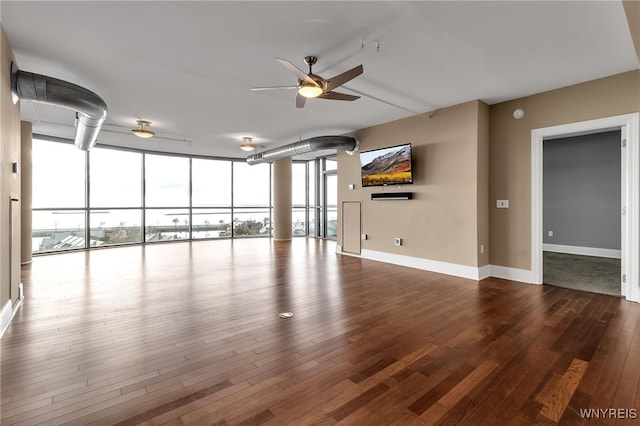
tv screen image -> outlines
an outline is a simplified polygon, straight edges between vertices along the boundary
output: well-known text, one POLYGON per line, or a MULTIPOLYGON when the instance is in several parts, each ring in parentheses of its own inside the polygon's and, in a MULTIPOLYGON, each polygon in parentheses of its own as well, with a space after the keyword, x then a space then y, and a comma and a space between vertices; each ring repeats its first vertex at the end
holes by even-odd
POLYGON ((360 154, 360 159, 362 182, 362 187, 402 184, 408 184, 413 183, 412 174, 412 156, 410 143, 391 147, 362 152, 360 154))

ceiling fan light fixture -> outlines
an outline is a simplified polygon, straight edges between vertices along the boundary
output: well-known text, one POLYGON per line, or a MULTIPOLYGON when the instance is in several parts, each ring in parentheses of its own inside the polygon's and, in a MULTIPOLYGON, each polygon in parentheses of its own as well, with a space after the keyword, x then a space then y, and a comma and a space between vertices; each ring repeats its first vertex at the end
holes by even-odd
POLYGON ((240 146, 241 149, 245 151, 251 151, 255 150, 256 146, 252 143, 252 138, 250 137, 243 137, 242 139, 242 143, 240 146))
POLYGON ((303 84, 299 86, 298 92, 299 94, 307 98, 315 98, 319 96, 323 93, 323 89, 321 87, 308 84, 303 84))
POLYGON ((142 120, 137 120, 136 122, 140 128, 138 129, 133 129, 131 130, 133 134, 141 138, 150 138, 154 136, 155 132, 152 131, 147 128, 151 123, 150 121, 142 120))

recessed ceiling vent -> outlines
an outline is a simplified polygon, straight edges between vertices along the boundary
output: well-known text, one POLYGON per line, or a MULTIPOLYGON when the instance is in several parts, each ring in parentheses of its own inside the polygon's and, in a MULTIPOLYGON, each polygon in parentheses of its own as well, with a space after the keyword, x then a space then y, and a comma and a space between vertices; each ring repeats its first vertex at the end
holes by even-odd
POLYGON ((93 92, 72 83, 38 74, 18 70, 16 63, 11 63, 11 89, 13 102, 16 103, 20 100, 36 102, 63 107, 76 111, 76 131, 74 143, 78 148, 85 151, 91 149, 95 144, 99 132, 107 114, 107 107, 105 102, 93 92))
POLYGON ((343 150, 351 155, 357 152, 359 145, 359 141, 356 137, 344 136, 323 136, 311 138, 248 156, 246 160, 251 165, 260 163, 271 162, 279 159, 312 152, 326 150, 343 150))

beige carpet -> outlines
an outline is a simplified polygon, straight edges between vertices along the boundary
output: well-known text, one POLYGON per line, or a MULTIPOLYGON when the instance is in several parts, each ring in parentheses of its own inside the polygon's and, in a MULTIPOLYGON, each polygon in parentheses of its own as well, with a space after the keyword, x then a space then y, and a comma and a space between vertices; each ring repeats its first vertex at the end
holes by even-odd
POLYGON ((584 291, 615 296, 621 296, 621 259, 614 259, 598 257, 565 254, 549 252, 543 252, 543 282, 550 285, 584 291))

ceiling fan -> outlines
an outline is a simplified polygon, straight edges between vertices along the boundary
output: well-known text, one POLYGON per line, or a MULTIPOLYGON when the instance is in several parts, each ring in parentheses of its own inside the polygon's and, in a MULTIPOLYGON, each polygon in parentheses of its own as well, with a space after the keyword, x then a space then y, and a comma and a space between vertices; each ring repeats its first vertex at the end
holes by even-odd
POLYGON ((296 108, 303 108, 307 98, 313 98, 348 101, 354 101, 360 97, 356 96, 332 91, 333 90, 363 73, 363 66, 359 65, 343 73, 337 75, 329 79, 325 79, 312 73, 312 67, 317 61, 316 56, 308 56, 303 59, 310 69, 308 74, 301 70, 292 63, 286 60, 279 58, 275 58, 280 63, 298 78, 298 84, 294 86, 285 86, 255 87, 250 90, 254 91, 269 90, 292 89, 297 89, 296 104, 296 108))

